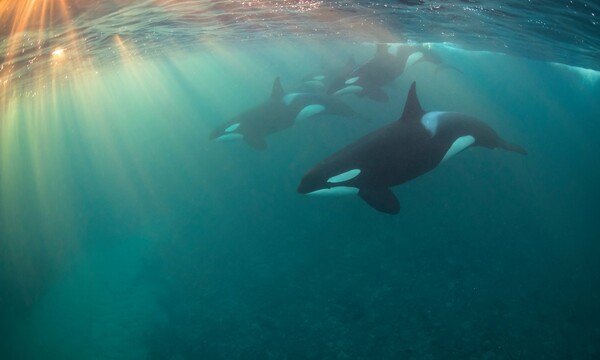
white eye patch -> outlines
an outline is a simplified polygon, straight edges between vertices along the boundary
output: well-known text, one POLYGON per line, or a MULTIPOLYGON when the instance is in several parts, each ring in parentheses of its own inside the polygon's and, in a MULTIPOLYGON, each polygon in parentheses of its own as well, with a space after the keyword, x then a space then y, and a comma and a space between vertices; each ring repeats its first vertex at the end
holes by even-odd
POLYGON ((229 133, 230 133, 236 130, 240 125, 240 123, 234 123, 225 129, 224 132, 229 133))
POLYGON ((361 78, 358 77, 352 77, 354 78, 347 79, 345 82, 346 85, 350 85, 353 84, 361 78))
POLYGON ((327 182, 332 183, 338 183, 353 179, 361 173, 361 169, 353 169, 340 174, 339 174, 328 179, 327 182))

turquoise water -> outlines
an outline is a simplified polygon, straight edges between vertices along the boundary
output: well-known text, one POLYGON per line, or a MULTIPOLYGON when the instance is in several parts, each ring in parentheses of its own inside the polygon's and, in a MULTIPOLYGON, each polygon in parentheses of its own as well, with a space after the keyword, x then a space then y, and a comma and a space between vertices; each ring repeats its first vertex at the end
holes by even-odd
POLYGON ((258 152, 242 142, 209 142, 211 129, 267 98, 277 75, 288 92, 298 88, 306 74, 319 72, 322 57, 337 67, 353 54, 359 64, 373 57, 374 41, 302 37, 216 42, 144 55, 131 41, 114 39, 110 46, 117 57, 105 62, 74 56, 71 48, 50 57, 51 66, 20 70, 24 80, 5 81, 0 111, 0 356, 4 359, 595 359, 600 357, 600 229, 598 225, 600 129, 600 72, 497 52, 466 50, 451 44, 432 44, 445 63, 455 68, 439 71, 426 61, 412 66, 385 89, 391 100, 385 104, 352 96, 341 98, 363 117, 316 116, 268 138, 269 149, 258 152), (357 197, 307 197, 296 192, 300 179, 314 164, 363 135, 400 117, 410 83, 417 80, 420 102, 426 110, 453 110, 475 115, 494 127, 504 138, 524 146, 530 154, 525 157, 499 150, 469 149, 425 175, 393 189, 403 207, 396 217, 376 212, 357 197))

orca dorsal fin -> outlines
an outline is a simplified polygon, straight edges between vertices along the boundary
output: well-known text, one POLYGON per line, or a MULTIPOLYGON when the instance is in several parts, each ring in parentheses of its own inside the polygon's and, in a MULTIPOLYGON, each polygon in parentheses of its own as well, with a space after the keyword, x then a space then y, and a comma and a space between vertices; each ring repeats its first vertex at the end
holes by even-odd
POLYGON ((276 77, 274 81, 272 89, 271 98, 277 100, 281 99, 285 94, 285 91, 284 91, 280 81, 280 77, 276 77))
POLYGON ((422 116, 425 112, 422 108, 418 99, 416 91, 416 83, 417 82, 413 81, 410 88, 406 101, 402 115, 398 121, 418 121, 422 116))

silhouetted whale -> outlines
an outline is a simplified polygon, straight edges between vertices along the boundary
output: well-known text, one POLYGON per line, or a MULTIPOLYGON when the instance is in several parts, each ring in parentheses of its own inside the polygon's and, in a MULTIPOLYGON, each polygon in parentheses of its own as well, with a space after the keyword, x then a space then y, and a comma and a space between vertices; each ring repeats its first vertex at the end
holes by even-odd
POLYGON ((439 164, 471 146, 480 146, 492 149, 500 148, 526 155, 526 150, 518 145, 508 143, 499 137, 495 131, 483 122, 471 116, 452 112, 426 112, 422 109, 416 94, 416 83, 413 81, 400 119, 367 135, 320 162, 302 178, 297 192, 304 194, 357 194, 371 206, 379 211, 391 214, 397 214, 400 208, 398 200, 389 188, 406 182, 432 170, 439 164))
POLYGON ((348 59, 345 64, 335 63, 337 64, 330 64, 323 56, 321 59, 320 67, 319 71, 310 73, 304 76, 298 90, 302 92, 326 93, 334 81, 338 81, 353 71, 357 66, 353 54, 348 59))
POLYGON ((460 71, 458 69, 443 64, 442 59, 430 49, 424 46, 396 44, 397 45, 392 47, 388 44, 377 44, 375 56, 371 60, 347 73, 335 79, 330 86, 327 92, 334 95, 355 94, 359 96, 365 96, 375 101, 384 102, 388 101, 388 95, 383 91, 382 87, 393 81, 405 71, 409 67, 420 62, 429 62, 436 65, 436 72, 441 69, 450 68, 460 71))
POLYGON ((214 129, 208 138, 212 140, 219 140, 242 139, 253 148, 261 150, 267 148, 266 136, 289 128, 296 122, 301 121, 316 115, 335 115, 347 117, 358 116, 350 107, 338 98, 325 94, 303 93, 284 93, 278 76, 273 83, 271 97, 264 102, 244 112, 214 129))

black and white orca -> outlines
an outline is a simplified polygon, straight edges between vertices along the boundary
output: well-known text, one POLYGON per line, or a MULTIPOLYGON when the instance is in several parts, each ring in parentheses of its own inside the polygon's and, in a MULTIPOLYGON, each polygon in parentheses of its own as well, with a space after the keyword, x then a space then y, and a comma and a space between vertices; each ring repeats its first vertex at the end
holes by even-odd
POLYGON ((273 84, 271 96, 264 102, 242 113, 214 129, 208 139, 220 141, 224 140, 243 139, 247 144, 256 149, 262 150, 267 148, 266 137, 271 134, 284 130, 299 122, 317 115, 335 115, 345 117, 360 117, 349 106, 338 98, 326 94, 304 93, 290 93, 286 94, 281 85, 279 77, 277 77, 273 84))
POLYGON ((328 62, 324 57, 322 57, 319 71, 310 73, 303 77, 298 90, 302 92, 326 93, 333 82, 342 78, 353 71, 357 66, 354 56, 352 54, 348 59, 345 64, 328 62))
POLYGON ((377 44, 375 56, 371 60, 334 80, 328 89, 328 93, 335 95, 355 94, 361 97, 365 96, 373 100, 381 102, 387 102, 389 98, 382 87, 392 82, 405 71, 409 67, 421 62, 429 62, 436 65, 436 73, 439 69, 448 68, 459 70, 453 67, 444 65, 441 58, 432 50, 425 46, 397 44, 392 45, 388 44, 377 44))
POLYGON ((489 126, 474 117, 454 112, 425 112, 420 105, 416 92, 416 83, 412 82, 401 118, 367 135, 320 162, 304 175, 298 188, 298 193, 314 195, 339 194, 357 194, 372 207, 379 211, 390 214, 398 214, 400 207, 399 202, 390 188, 408 181, 428 172, 460 152, 472 146, 482 146, 490 149, 499 148, 525 155, 527 151, 521 146, 506 142, 489 126))

